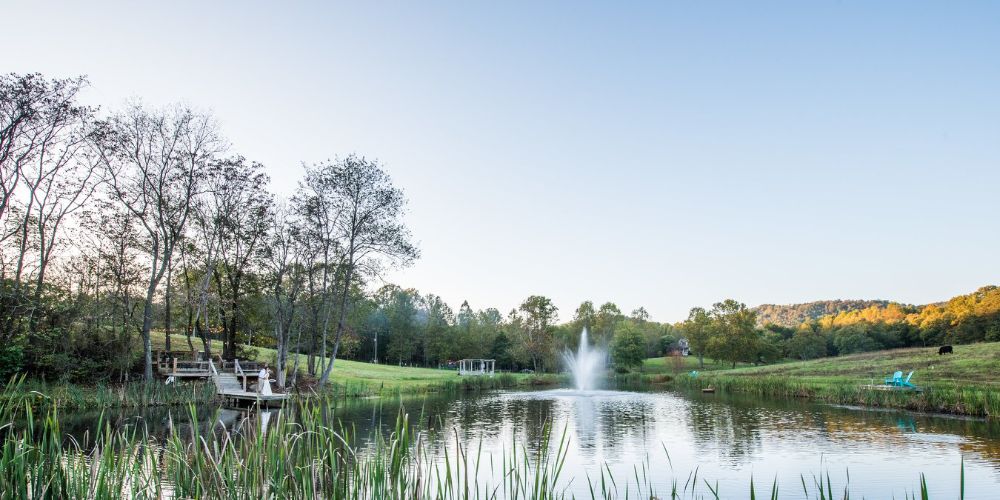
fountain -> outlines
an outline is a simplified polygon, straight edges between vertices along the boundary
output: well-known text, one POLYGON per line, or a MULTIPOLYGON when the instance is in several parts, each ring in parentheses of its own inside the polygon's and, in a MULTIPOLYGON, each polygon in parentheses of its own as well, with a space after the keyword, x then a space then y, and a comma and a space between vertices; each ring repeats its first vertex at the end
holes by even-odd
POLYGON ((568 349, 564 350, 562 357, 573 377, 575 388, 580 391, 592 390, 596 389, 596 382, 597 378, 605 368, 606 360, 606 354, 602 349, 589 345, 588 331, 585 326, 581 333, 579 347, 575 354, 568 349))

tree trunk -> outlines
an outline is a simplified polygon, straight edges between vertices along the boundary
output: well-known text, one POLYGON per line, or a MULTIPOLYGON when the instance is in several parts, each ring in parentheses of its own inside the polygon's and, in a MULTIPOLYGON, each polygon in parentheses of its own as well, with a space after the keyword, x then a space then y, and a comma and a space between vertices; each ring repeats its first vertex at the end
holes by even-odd
POLYGON ((165 339, 165 349, 168 353, 172 350, 171 345, 171 289, 172 269, 172 265, 168 263, 166 282, 165 305, 165 317, 164 321, 165 339))
POLYGON ((144 354, 144 378, 147 383, 151 383, 153 379, 152 364, 152 354, 150 333, 151 331, 153 316, 153 297, 155 289, 155 280, 151 279, 149 287, 147 291, 143 312, 143 318, 142 335, 144 354))
POLYGON ((319 388, 323 387, 327 381, 334 365, 343 333, 349 299, 350 284, 353 276, 354 242, 352 238, 349 248, 351 248, 347 262, 347 268, 345 274, 338 321, 335 335, 334 344, 330 359, 318 384, 319 388))
POLYGON ((153 319, 153 301, 155 292, 159 279, 162 275, 162 269, 159 273, 157 267, 165 265, 159 262, 160 254, 159 242, 154 239, 152 246, 153 261, 150 270, 150 275, 143 312, 142 334, 144 354, 144 378, 147 383, 151 383, 153 379, 152 364, 151 331, 153 319))
POLYGON ((292 386, 296 385, 299 363, 301 355, 301 328, 300 328, 297 335, 296 344, 295 358, 291 372, 291 378, 290 385, 292 386))

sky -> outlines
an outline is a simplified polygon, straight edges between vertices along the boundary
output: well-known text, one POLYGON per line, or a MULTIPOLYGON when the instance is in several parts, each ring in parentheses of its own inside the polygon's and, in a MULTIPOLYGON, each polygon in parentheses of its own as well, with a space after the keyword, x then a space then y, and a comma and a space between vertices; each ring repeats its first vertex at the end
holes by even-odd
POLYGON ((353 153, 380 160, 409 200, 406 220, 423 255, 412 266, 385 274, 388 281, 442 296, 455 310, 466 299, 473 308, 495 307, 505 313, 534 293, 552 297, 565 321, 582 300, 613 301, 626 313, 642 305, 659 321, 683 320, 690 308, 733 298, 751 305, 843 298, 878 298, 918 304, 939 301, 1000 280, 1000 2, 843 1, 831 2, 262 2, 58 2, 5 0, 0 13, 0 71, 90 78, 84 100, 111 112, 135 97, 152 106, 180 102, 214 113, 233 151, 267 165, 275 193, 291 196, 304 165, 353 153))

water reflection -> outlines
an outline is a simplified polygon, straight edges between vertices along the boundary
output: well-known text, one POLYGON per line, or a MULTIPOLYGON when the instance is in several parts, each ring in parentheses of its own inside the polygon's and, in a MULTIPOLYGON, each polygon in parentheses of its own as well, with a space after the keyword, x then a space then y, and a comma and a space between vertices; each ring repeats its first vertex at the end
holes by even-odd
MULTIPOLYGON (((417 398, 357 399, 323 409, 321 416, 331 427, 345 426, 362 439, 362 447, 377 433, 390 434, 401 408, 410 415, 410 423, 421 432, 430 451, 439 461, 447 450, 454 457, 456 435, 465 448, 481 448, 483 454, 508 452, 514 443, 535 452, 549 424, 558 437, 564 430, 570 442, 563 477, 576 478, 569 490, 579 497, 589 497, 585 476, 593 478, 609 468, 617 477, 634 478, 633 466, 647 464, 660 491, 668 490, 673 477, 683 483, 689 472, 699 467, 699 476, 719 481, 723 497, 745 493, 751 474, 762 484, 777 476, 783 499, 801 495, 800 477, 829 472, 835 488, 843 489, 849 470, 852 493, 871 498, 905 497, 919 483, 919 473, 927 474, 932 496, 954 496, 958 490, 960 462, 965 457, 966 498, 990 498, 1000 485, 1000 424, 978 420, 818 405, 800 401, 771 401, 723 395, 558 390, 535 392, 511 392, 417 398)), ((186 408, 105 414, 102 420, 117 429, 144 427, 155 437, 166 437, 172 428, 181 437, 190 436, 195 425, 202 435, 237 439, 258 432, 276 432, 277 411, 249 413, 244 410, 197 408, 194 419, 186 408)), ((60 416, 64 430, 86 444, 100 421, 97 413, 60 416)), ((293 419, 298 409, 292 404, 284 410, 293 419)))

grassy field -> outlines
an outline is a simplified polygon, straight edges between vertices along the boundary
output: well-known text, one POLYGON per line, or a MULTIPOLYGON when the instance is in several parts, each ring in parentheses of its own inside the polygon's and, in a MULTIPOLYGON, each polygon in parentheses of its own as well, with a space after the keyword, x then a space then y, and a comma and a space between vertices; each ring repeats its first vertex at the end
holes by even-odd
MULTIPOLYGON (((916 410, 955 413, 996 418, 1000 417, 1000 381, 995 377, 1000 364, 1000 343, 981 343, 968 345, 955 345, 955 354, 939 356, 936 348, 916 348, 882 351, 807 361, 781 363, 772 365, 731 369, 703 370, 698 377, 683 375, 676 378, 676 384, 697 388, 711 386, 723 390, 773 396, 805 397, 838 403, 905 408, 916 410), (879 384, 896 370, 906 373, 914 371, 911 382, 924 389, 922 393, 876 391, 862 387, 867 384, 879 384)), ((651 359, 646 361, 649 369, 670 370, 662 360, 651 359)))
MULTIPOLYGON (((554 375, 505 374, 501 377, 495 377, 493 382, 477 377, 459 377, 456 371, 450 370, 390 365, 337 359, 331 374, 331 383, 335 386, 333 390, 348 396, 360 396, 375 395, 385 392, 420 391, 431 391, 446 388, 473 389, 529 385, 542 385, 558 383, 560 378, 554 375)), ((277 352, 269 348, 255 347, 258 360, 273 363, 277 352)), ((175 351, 188 349, 186 339, 183 335, 171 335, 172 347, 175 351)), ((165 348, 165 335, 161 332, 153 332, 152 342, 154 350, 165 348)), ((307 355, 300 355, 299 371, 305 374, 307 365, 307 355)), ((221 341, 213 341, 212 346, 213 352, 221 352, 222 345, 221 341)), ((201 347, 201 340, 195 339, 194 344, 196 349, 201 347)), ((294 353, 289 358, 289 366, 294 362, 294 353)))

